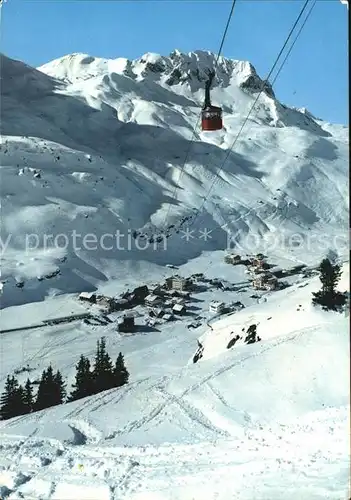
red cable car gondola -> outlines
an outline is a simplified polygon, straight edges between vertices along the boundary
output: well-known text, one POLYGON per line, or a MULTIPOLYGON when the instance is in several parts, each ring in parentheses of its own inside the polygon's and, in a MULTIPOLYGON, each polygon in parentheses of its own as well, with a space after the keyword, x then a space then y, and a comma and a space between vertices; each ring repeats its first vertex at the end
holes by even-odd
POLYGON ((207 82, 205 86, 205 101, 202 110, 202 131, 214 131, 223 129, 222 114, 222 109, 219 107, 211 105, 210 94, 210 89, 215 72, 211 71, 207 82))

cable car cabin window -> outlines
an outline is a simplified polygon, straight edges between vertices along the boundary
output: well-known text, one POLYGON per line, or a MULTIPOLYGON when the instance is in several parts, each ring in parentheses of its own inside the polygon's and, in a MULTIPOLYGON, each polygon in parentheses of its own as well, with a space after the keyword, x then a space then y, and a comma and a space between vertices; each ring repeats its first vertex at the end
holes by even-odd
POLYGON ((221 111, 203 111, 203 113, 202 115, 204 119, 220 119, 222 118, 222 114, 221 111))

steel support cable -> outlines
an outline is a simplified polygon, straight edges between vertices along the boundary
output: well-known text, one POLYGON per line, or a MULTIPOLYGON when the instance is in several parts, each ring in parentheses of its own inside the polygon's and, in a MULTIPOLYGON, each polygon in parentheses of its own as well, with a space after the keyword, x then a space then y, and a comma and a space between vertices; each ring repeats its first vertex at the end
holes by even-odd
POLYGON ((303 29, 313 10, 318 0, 314 0, 313 4, 312 5, 297 34, 284 59, 278 70, 276 75, 273 80, 271 84, 273 86, 278 77, 288 58, 293 48, 303 29))
MULTIPOLYGON (((173 198, 176 198, 177 190, 178 190, 178 186, 182 178, 183 173, 193 144, 196 131, 201 117, 201 112, 198 117, 195 125, 193 129, 192 137, 191 137, 184 161, 183 165, 181 169, 175 189, 173 194, 173 198)), ((223 33, 221 42, 215 63, 215 66, 217 66, 223 47, 227 33, 230 23, 234 10, 235 5, 237 0, 233 0, 232 5, 225 28, 223 33)), ((171 209, 171 205, 170 203, 166 214, 163 225, 166 231, 166 223, 171 209)))
MULTIPOLYGON (((296 36, 279 68, 271 84, 273 86, 278 77, 286 62, 293 48, 309 18, 315 6, 316 6, 317 0, 314 0, 311 7, 306 16, 296 36)), ((283 219, 282 219, 277 229, 279 230, 281 227, 283 223, 283 219)), ((302 228, 301 224, 300 224, 295 221, 295 224, 302 228)), ((276 210, 275 213, 276 215, 278 210, 276 210)), ((286 212, 285 216, 287 213, 287 207, 286 212)))
MULTIPOLYGON (((286 55, 275 76, 271 84, 273 86, 278 77, 286 62, 294 46, 309 18, 318 0, 314 0, 314 1, 296 36, 286 55)), ((257 207, 253 207, 249 212, 241 216, 233 222, 236 222, 240 220, 254 211, 257 207)), ((282 221, 280 225, 278 228, 278 230, 282 223, 282 221)), ((300 227, 302 227, 301 224, 300 227)))
MULTIPOLYGON (((268 81, 278 63, 280 58, 290 39, 298 23, 307 7, 309 0, 306 0, 293 26, 290 31, 288 36, 285 41, 282 48, 279 53, 271 69, 263 83, 259 92, 245 119, 225 157, 223 162, 215 175, 215 178, 210 187, 205 197, 203 202, 197 210, 195 215, 188 227, 188 229, 193 225, 198 216, 200 212, 204 206, 216 182, 219 175, 223 169, 224 165, 229 157, 241 134, 252 112, 268 81)), ((282 69, 282 65, 280 69, 282 69)))
MULTIPOLYGON (((288 52, 279 68, 277 73, 272 83, 272 86, 278 77, 288 58, 295 44, 312 12, 316 4, 317 0, 314 0, 313 4, 308 12, 306 17, 297 34, 288 52)), ((235 222, 239 221, 240 220, 244 217, 248 215, 248 213, 246 213, 234 221, 235 222)), ((248 212, 250 213, 256 208, 254 207, 248 212)), ((204 273, 205 272, 209 269, 210 265, 205 269, 204 273)))

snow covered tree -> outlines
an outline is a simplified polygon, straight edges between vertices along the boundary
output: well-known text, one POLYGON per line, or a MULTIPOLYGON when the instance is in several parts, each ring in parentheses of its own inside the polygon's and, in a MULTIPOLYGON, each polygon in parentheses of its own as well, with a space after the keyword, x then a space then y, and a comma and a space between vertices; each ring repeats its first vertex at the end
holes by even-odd
POLYGON ((115 386, 114 381, 114 375, 112 362, 110 357, 106 350, 106 341, 104 336, 97 343, 97 349, 94 364, 93 374, 94 388, 94 393, 98 393, 102 391, 110 389, 115 386))
POLYGON ((115 364, 114 373, 113 371, 115 383, 114 387, 119 387, 124 385, 128 383, 129 377, 129 373, 125 365, 124 358, 124 357, 120 351, 115 364))
POLYGON ((346 295, 336 290, 342 273, 341 269, 341 265, 336 262, 332 263, 328 258, 324 258, 320 264, 318 270, 320 274, 319 278, 322 284, 322 288, 317 292, 313 292, 313 296, 312 301, 314 305, 320 305, 327 310, 336 310, 345 304, 346 300, 346 295))
POLYGON ((89 359, 82 355, 81 356, 76 366, 76 370, 75 383, 73 386, 73 390, 69 397, 69 401, 72 401, 86 397, 94 393, 93 380, 93 376, 91 370, 90 363, 89 359))

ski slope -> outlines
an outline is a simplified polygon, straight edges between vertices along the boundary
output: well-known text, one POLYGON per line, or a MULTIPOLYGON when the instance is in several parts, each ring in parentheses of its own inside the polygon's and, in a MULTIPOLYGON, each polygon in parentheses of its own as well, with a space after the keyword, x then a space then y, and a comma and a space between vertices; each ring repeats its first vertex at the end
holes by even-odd
MULTIPOLYGON (((212 322, 212 331, 205 331, 201 339, 205 345, 204 356, 197 364, 187 363, 197 335, 180 324, 146 335, 119 336, 110 332, 108 336, 108 350, 114 355, 123 350, 132 380, 127 386, 71 403, 0 423, 0 444, 2 451, 0 462, 0 487, 8 499, 145 499, 262 499, 334 499, 347 498, 349 466, 349 358, 348 315, 323 312, 310 306, 311 292, 319 288, 319 280, 315 277, 307 279, 303 288, 300 283, 266 296, 266 302, 248 307, 230 317, 212 322), (239 344, 229 350, 225 349, 229 328, 236 329, 259 318, 258 332, 263 341, 250 345, 239 344), (304 311, 296 312, 296 305, 302 303, 304 311), (270 317, 270 330, 262 319, 270 317)), ((43 367, 50 361, 73 381, 73 355, 93 355, 93 339, 99 332, 86 330, 84 325, 29 332, 26 343, 26 352, 35 351, 46 338, 48 342, 29 358, 30 365, 43 367)), ((16 333, 2 337, 2 349, 9 363, 19 360, 16 333)), ((345 264, 340 290, 348 287, 349 267, 345 264)))
MULTIPOLYGON (((288 288, 285 294, 273 292, 268 295, 269 301, 263 308, 261 302, 234 314, 225 315, 210 326, 200 339, 204 348, 202 360, 210 359, 224 353, 229 342, 237 333, 242 337, 235 345, 244 344, 245 333, 249 326, 253 324, 257 325, 257 333, 261 338, 270 339, 283 335, 289 335, 295 331, 314 330, 320 326, 330 322, 330 327, 334 327, 335 317, 314 307, 308 297, 312 297, 312 293, 316 291, 316 279, 301 278, 296 280, 295 284, 288 288)), ((342 292, 349 290, 349 270, 348 265, 344 265, 342 278, 337 288, 342 292)), ((292 359, 291 373, 294 373, 294 363, 292 359)))

